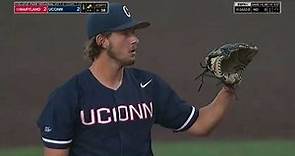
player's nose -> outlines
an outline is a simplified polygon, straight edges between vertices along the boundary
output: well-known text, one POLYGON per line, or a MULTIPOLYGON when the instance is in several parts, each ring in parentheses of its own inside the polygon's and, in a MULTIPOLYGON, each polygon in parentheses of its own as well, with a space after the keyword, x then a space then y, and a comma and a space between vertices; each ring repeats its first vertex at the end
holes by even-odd
POLYGON ((131 38, 131 44, 138 44, 139 43, 139 39, 136 35, 132 35, 131 38))

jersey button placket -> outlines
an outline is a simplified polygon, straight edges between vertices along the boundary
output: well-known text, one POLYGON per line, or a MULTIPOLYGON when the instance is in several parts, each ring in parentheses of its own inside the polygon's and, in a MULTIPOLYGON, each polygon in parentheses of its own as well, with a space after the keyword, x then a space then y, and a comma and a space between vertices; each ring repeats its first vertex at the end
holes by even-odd
MULTIPOLYGON (((123 153, 123 141, 121 129, 121 125, 120 123, 118 110, 116 110, 115 113, 116 113, 117 121, 115 125, 116 128, 118 133, 120 144, 120 156, 121 156, 125 155, 123 153)), ((118 91, 113 91, 113 95, 112 93, 114 102, 114 108, 119 108, 117 107, 121 104, 117 101, 121 101, 119 100, 118 91)))

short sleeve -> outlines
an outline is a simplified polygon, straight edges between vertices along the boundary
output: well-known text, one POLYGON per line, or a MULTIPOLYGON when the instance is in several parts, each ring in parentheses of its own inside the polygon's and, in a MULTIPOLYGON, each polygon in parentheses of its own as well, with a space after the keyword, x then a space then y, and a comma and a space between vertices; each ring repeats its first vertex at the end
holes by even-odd
POLYGON ((49 96, 48 101, 37 122, 38 127, 40 128, 42 141, 44 145, 49 148, 60 149, 64 149, 70 146, 72 139, 74 131, 75 117, 75 99, 76 99, 75 95, 71 93, 64 90, 57 90, 49 96))
POLYGON ((155 112, 156 120, 155 122, 159 124, 164 127, 172 129, 176 132, 184 131, 190 128, 197 119, 199 115, 199 110, 195 107, 189 104, 178 96, 172 88, 164 81, 160 78, 155 76, 154 80, 153 93, 153 98, 155 102, 156 108, 155 112))

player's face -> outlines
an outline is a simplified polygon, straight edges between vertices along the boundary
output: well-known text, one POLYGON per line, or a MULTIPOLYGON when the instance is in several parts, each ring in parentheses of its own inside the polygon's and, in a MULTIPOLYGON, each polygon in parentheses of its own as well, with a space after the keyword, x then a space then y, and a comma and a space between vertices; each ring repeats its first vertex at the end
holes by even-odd
POLYGON ((135 63, 135 58, 137 46, 139 42, 139 40, 136 35, 134 29, 129 29, 131 30, 127 30, 118 32, 113 32, 111 36, 109 38, 109 47, 107 51, 108 55, 113 59, 118 62, 121 66, 131 65, 135 63))

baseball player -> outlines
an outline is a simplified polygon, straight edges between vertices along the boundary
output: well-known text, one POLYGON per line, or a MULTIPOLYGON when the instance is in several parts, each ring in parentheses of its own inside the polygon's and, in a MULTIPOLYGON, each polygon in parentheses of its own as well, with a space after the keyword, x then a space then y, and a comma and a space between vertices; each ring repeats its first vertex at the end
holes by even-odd
POLYGON ((189 104, 178 96, 169 85, 156 74, 127 66, 134 64, 139 40, 136 35, 135 31, 147 27, 151 24, 147 22, 140 22, 133 20, 131 14, 126 6, 118 3, 109 3, 109 14, 95 14, 89 15, 87 25, 87 32, 89 41, 85 49, 85 53, 92 62, 91 66, 77 74, 56 89, 49 95, 47 104, 41 114, 37 123, 41 133, 41 138, 44 145, 44 156, 152 156, 151 141, 151 129, 154 124, 158 124, 164 127, 171 129, 175 132, 187 132, 195 136, 204 136, 208 135, 221 119, 228 107, 235 100, 234 89, 230 87, 223 87, 213 101, 208 105, 199 109, 189 104))

